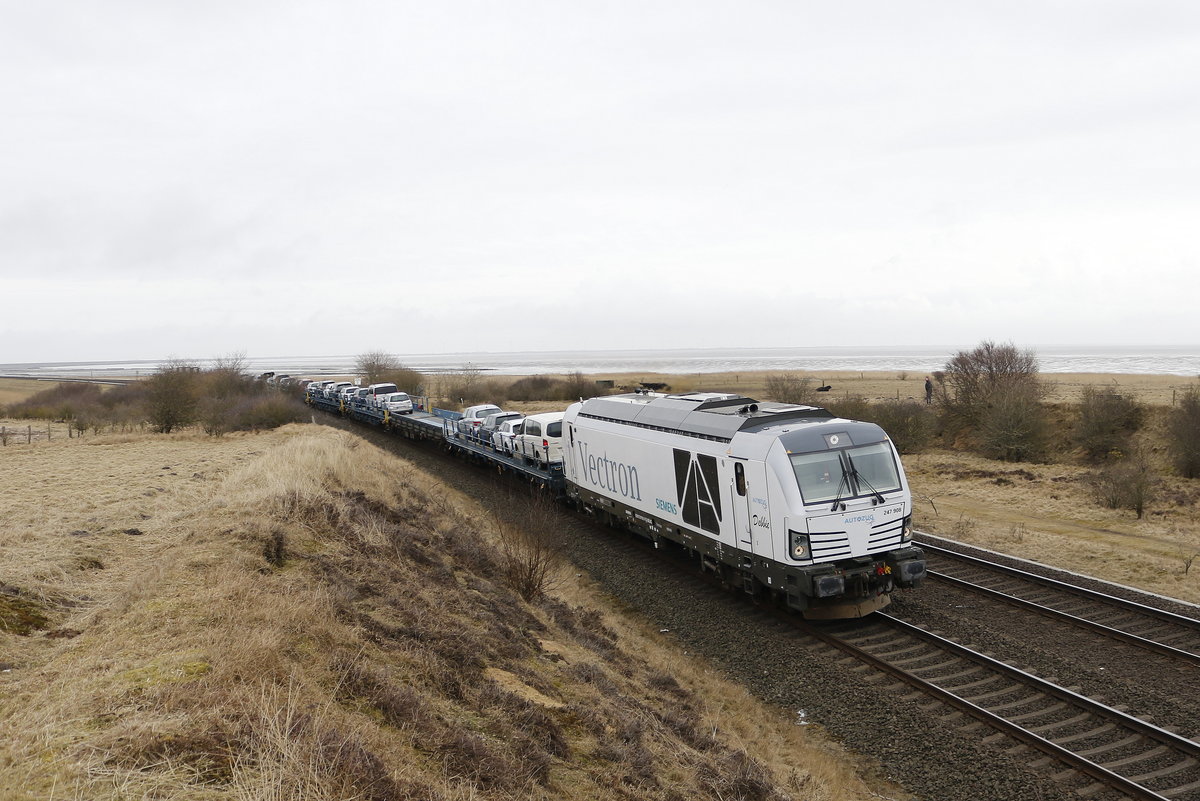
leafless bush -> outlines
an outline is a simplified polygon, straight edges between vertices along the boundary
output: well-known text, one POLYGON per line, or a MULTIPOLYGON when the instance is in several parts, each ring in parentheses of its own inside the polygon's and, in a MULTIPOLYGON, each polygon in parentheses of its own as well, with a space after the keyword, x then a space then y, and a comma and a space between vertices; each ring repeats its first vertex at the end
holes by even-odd
POLYGON ((1169 449, 1176 468, 1181 475, 1187 478, 1200 478, 1200 387, 1191 387, 1183 394, 1177 407, 1171 411, 1168 420, 1169 449))
POLYGON ((880 425, 888 435, 901 453, 915 453, 927 447, 932 437, 936 420, 933 412, 926 404, 910 400, 888 400, 873 406, 868 418, 880 425))
POLYGON ((483 370, 469 363, 457 371, 442 376, 440 383, 442 395, 451 404, 458 403, 464 405, 468 405, 483 401, 486 395, 483 385, 483 370))
POLYGON ((425 377, 417 370, 407 367, 394 355, 380 350, 360 354, 355 360, 354 372, 363 379, 365 385, 387 382, 395 383, 400 390, 412 393, 419 393, 427 388, 425 377))
POLYGON ((1043 405, 1027 384, 1018 383, 1007 387, 1000 387, 993 390, 982 413, 979 435, 982 452, 989 457, 1009 461, 1029 461, 1044 457, 1049 443, 1049 430, 1043 405))
POLYGON ((792 372, 781 372, 768 375, 766 382, 766 394, 768 399, 781 403, 804 405, 814 404, 815 390, 812 386, 812 379, 792 372))
POLYGON ((874 416, 874 410, 871 403, 861 396, 853 395, 846 395, 825 404, 826 408, 839 417, 854 420, 872 421, 874 416))
POLYGON ((743 801, 763 801, 780 797, 768 770, 742 750, 729 750, 724 753, 701 763, 698 774, 701 784, 716 798, 743 801))
POLYGON ((175 429, 195 422, 198 412, 199 367, 186 361, 172 360, 165 363, 146 380, 147 397, 146 402, 147 419, 158 433, 169 433, 175 429))
POLYGON ((306 414, 305 409, 293 398, 281 394, 274 397, 244 397, 232 409, 233 420, 231 425, 238 430, 251 430, 255 431, 275 428, 293 422, 298 422, 304 419, 306 414))
POLYGON ((100 404, 102 393, 100 387, 94 384, 80 383, 63 383, 51 388, 41 391, 18 403, 12 404, 4 413, 12 417, 58 420, 71 420, 86 415, 90 415, 100 404))
POLYGON ((395 370, 401 366, 397 357, 380 349, 359 354, 356 358, 354 366, 354 372, 363 379, 365 385, 368 385, 381 382, 385 374, 395 370))
POLYGON ((526 501, 516 506, 521 512, 515 521, 493 517, 499 544, 505 580, 524 600, 531 601, 543 595, 549 589, 562 562, 561 548, 559 544, 561 521, 551 502, 539 494, 531 494, 526 501))
POLYGON ((594 381, 590 380, 580 371, 576 371, 566 376, 565 385, 566 400, 575 401, 606 394, 594 381))
POLYGON ((1090 461, 1100 461, 1112 455, 1119 456, 1128 451, 1129 438, 1141 425, 1143 414, 1142 406, 1132 397, 1118 392, 1111 388, 1099 389, 1090 386, 1083 389, 1080 396, 1079 415, 1073 433, 1074 440, 1090 461))
POLYGON ((206 397, 199 403, 199 421, 203 431, 210 436, 220 437, 232 430, 233 425, 230 413, 231 402, 226 398, 220 397, 206 397))
POLYGON ((952 526, 951 532, 953 536, 958 539, 966 539, 974 532, 977 527, 977 522, 961 513, 959 517, 952 526))
POLYGON ((1099 503, 1113 509, 1128 509, 1136 513, 1137 518, 1142 519, 1146 506, 1154 500, 1157 493, 1159 482, 1148 462, 1141 454, 1136 455, 1112 462, 1090 477, 1094 495, 1099 503))
POLYGON ((572 389, 566 382, 543 375, 536 375, 518 379, 508 386, 506 393, 508 399, 516 401, 551 400, 565 400, 571 398, 572 389))
POLYGON ((1032 350, 1019 350, 1013 345, 985 341, 971 351, 959 351, 945 366, 945 370, 934 373, 936 399, 942 411, 944 431, 954 436, 966 432, 981 435, 980 443, 985 454, 1013 461, 1039 457, 1046 446, 1045 412, 1040 403, 1044 390, 1038 379, 1038 361, 1032 350))

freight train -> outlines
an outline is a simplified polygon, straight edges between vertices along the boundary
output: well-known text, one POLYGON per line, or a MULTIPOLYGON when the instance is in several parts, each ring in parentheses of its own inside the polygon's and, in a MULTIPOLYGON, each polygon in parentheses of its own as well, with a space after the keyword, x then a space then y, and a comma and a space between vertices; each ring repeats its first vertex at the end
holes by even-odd
POLYGON ((887 606, 895 589, 917 587, 927 574, 923 552, 912 543, 912 496, 897 452, 884 431, 876 424, 838 418, 821 407, 764 402, 725 393, 668 394, 645 391, 593 398, 570 405, 561 416, 561 425, 534 438, 533 453, 494 448, 475 425, 458 425, 462 413, 421 407, 399 416, 365 392, 348 403, 346 387, 316 381, 306 386, 306 403, 413 438, 437 441, 462 456, 528 479, 566 503, 615 527, 640 535, 657 547, 677 548, 732 587, 775 601, 808 617, 818 619, 860 617, 887 606))

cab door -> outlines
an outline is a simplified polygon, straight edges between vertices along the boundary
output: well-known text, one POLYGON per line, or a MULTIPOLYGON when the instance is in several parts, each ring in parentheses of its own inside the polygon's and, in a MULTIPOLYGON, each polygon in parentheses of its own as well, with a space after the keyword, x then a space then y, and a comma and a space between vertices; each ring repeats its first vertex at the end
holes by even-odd
POLYGON ((735 541, 738 548, 748 551, 753 551, 753 545, 752 518, 749 506, 749 497, 748 478, 746 472, 746 463, 739 460, 734 460, 730 494, 733 511, 735 541))

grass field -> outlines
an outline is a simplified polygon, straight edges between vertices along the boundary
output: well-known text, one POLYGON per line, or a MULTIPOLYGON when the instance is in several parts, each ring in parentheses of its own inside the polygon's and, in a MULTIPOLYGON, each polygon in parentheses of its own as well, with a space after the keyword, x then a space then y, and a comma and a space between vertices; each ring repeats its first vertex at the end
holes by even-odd
POLYGON ((55 382, 27 379, 0 378, 0 407, 21 401, 39 392, 57 386, 59 382, 55 382))
POLYGON ((259 435, 107 434, 6 447, 0 455, 6 530, 0 543, 0 797, 6 799, 422 799, 679 798, 906 799, 906 794, 876 777, 872 765, 822 738, 819 726, 798 727, 788 713, 761 705, 701 662, 676 651, 657 631, 620 611, 573 570, 555 567, 550 595, 526 602, 510 588, 496 537, 504 521, 352 434, 314 425, 293 425, 259 435))

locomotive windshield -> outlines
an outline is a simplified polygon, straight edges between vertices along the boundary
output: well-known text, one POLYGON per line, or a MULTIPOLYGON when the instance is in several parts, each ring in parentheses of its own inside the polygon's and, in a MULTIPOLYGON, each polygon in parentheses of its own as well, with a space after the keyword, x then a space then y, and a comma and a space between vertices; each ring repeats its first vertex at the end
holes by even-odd
POLYGON ((891 492, 901 489, 899 476, 890 445, 886 441, 845 449, 793 454, 789 456, 805 503, 817 503, 891 492))

